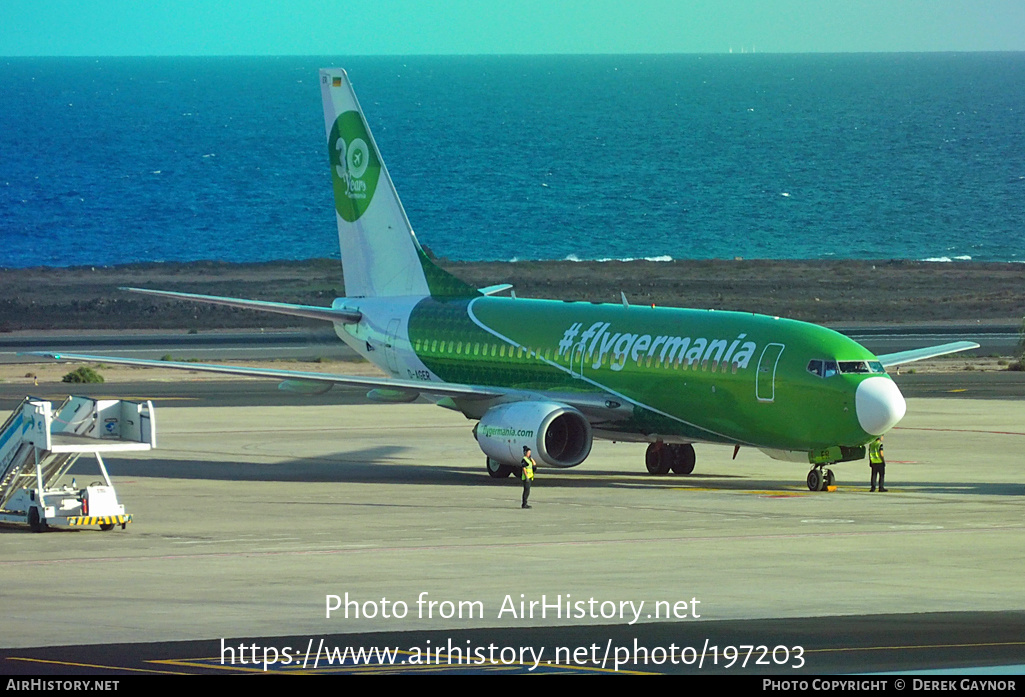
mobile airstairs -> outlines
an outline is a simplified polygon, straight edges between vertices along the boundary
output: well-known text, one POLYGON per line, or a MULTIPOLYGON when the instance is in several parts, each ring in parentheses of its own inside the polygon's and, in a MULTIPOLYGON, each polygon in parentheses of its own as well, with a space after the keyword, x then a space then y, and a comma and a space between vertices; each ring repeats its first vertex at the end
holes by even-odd
POLYGON ((0 430, 0 522, 28 523, 33 531, 40 532, 52 524, 74 527, 97 525, 103 530, 112 530, 117 524, 123 528, 133 519, 119 502, 100 453, 150 450, 156 446, 155 412, 151 403, 71 396, 54 411, 49 401, 27 397, 0 430), (60 482, 83 454, 94 454, 102 478, 82 488, 76 486, 76 477, 68 484, 60 482))

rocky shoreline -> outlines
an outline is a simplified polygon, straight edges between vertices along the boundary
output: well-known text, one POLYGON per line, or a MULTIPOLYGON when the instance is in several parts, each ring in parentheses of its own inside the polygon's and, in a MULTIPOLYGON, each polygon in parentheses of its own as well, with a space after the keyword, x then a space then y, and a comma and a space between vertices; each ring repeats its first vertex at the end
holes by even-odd
MULTIPOLYGON (((894 323, 937 323, 969 320, 1018 324, 1025 315, 1025 264, 1012 263, 820 260, 735 260, 717 260, 573 262, 569 261, 468 263, 440 261, 440 265, 476 287, 511 282, 518 296, 619 303, 622 291, 631 303, 758 312, 825 324, 894 323)), ((154 298, 118 290, 124 285, 326 306, 344 290, 339 261, 320 259, 246 264, 216 262, 154 263, 107 267, 0 269, 0 331, 51 330, 122 330, 135 329, 194 330, 318 326, 314 321, 154 298)))

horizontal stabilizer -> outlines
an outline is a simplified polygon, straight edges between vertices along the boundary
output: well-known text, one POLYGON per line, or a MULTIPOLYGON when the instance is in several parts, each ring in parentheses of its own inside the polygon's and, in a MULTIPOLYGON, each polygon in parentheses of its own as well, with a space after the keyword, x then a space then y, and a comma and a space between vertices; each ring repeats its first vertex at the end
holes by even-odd
POLYGON ((477 289, 480 294, 487 296, 494 295, 513 288, 513 284, 497 284, 477 289))
POLYGON ((362 317, 362 313, 354 310, 252 300, 179 292, 123 287, 119 289, 132 292, 205 303, 288 315, 348 324, 358 323, 362 317))
POLYGON ((923 360, 957 352, 980 348, 978 343, 967 341, 959 341, 926 348, 916 349, 877 356, 885 368, 901 364, 923 360))

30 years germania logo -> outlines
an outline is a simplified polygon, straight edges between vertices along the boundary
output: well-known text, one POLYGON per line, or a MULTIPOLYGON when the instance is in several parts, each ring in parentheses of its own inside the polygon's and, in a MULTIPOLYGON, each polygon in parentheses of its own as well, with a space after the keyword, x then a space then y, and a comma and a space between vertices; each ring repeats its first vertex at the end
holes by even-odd
POLYGON ((328 142, 332 177, 337 212, 346 221, 353 222, 360 218, 369 206, 379 179, 381 166, 380 161, 373 149, 367 144, 371 141, 361 116, 357 111, 347 111, 337 117, 332 127, 328 142))

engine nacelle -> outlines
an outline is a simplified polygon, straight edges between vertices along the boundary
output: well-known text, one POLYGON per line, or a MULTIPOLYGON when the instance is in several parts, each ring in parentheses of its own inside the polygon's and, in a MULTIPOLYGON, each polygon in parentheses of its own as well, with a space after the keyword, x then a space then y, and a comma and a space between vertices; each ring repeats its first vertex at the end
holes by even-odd
POLYGON ((482 451, 493 460, 509 465, 518 465, 522 458, 524 446, 530 447, 536 458, 549 466, 566 468, 580 464, 589 454, 592 444, 592 431, 589 423, 582 413, 571 407, 553 402, 520 401, 495 406, 485 413, 474 430, 474 434, 482 451))

